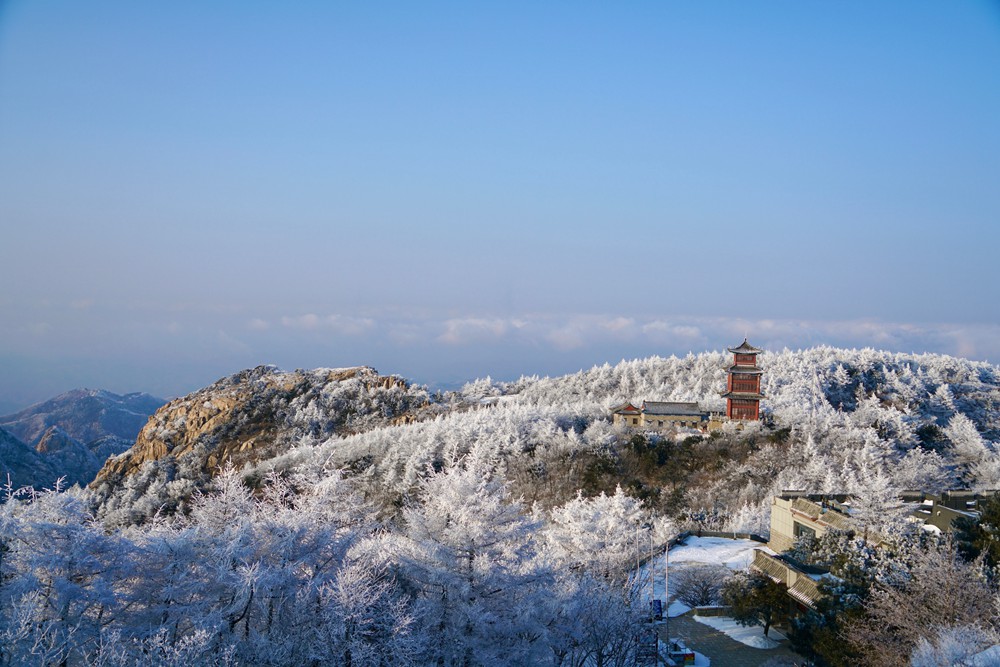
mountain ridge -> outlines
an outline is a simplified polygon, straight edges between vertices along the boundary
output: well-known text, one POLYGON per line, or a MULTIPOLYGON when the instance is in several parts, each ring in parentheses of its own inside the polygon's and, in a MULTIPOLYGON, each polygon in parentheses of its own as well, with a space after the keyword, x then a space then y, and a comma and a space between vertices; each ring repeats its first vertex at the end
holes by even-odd
POLYGON ((132 441, 152 413, 167 401, 143 392, 134 392, 121 395, 102 389, 73 389, 9 415, 0 416, 0 425, 28 445, 36 445, 47 430, 53 426, 58 426, 70 436, 84 444, 109 435, 132 441))
POLYGON ((388 514, 396 511, 430 471, 440 470, 473 449, 492 451, 519 496, 547 507, 561 503, 577 491, 612 493, 620 482, 632 494, 669 513, 706 512, 743 530, 763 530, 769 496, 785 487, 834 492, 864 487, 868 476, 878 470, 898 488, 940 489, 967 485, 979 488, 1000 484, 1000 373, 996 367, 953 357, 822 347, 764 354, 764 408, 772 427, 753 422, 740 429, 734 424, 708 439, 694 433, 635 432, 610 425, 609 408, 626 400, 718 401, 725 382, 725 353, 625 361, 555 378, 524 377, 514 382, 475 381, 456 392, 431 396, 421 387, 408 396, 405 381, 396 377, 398 396, 373 394, 355 375, 361 374, 378 384, 387 381, 369 368, 339 369, 353 389, 329 381, 330 369, 287 372, 268 367, 242 371, 166 406, 147 427, 143 446, 108 462, 92 489, 98 490, 100 513, 125 523, 183 504, 187 494, 203 487, 223 463, 232 463, 250 485, 262 485, 270 475, 326 475, 331 468, 351 471, 388 514), (238 387, 244 394, 228 408, 198 417, 199 406, 238 387))

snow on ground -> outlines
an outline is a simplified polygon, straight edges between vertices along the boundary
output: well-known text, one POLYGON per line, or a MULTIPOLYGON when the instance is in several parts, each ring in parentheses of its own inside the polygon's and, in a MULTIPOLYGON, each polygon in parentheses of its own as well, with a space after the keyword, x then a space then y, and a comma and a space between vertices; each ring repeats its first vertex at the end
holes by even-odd
POLYGON ((764 637, 762 626, 740 626, 734 619, 727 617, 708 617, 695 615, 694 620, 709 626, 725 634, 735 640, 753 648, 764 649, 776 648, 779 644, 777 640, 785 640, 784 635, 772 628, 769 633, 771 637, 764 637))
POLYGON ((770 553, 774 553, 761 543, 746 539, 733 539, 714 537, 693 537, 688 538, 684 543, 670 551, 670 561, 672 565, 686 562, 724 565, 733 570, 742 570, 747 568, 753 559, 753 550, 762 548, 770 553))
POLYGON ((679 601, 675 600, 671 602, 668 608, 668 617, 673 618, 680 616, 691 610, 689 606, 679 601))
MULTIPOLYGON (((669 552, 669 561, 671 572, 676 572, 679 568, 696 564, 724 565, 732 570, 745 570, 753 560, 753 550, 762 548, 769 553, 775 554, 761 543, 751 540, 692 536, 669 552)), ((650 599, 649 591, 651 586, 653 599, 664 599, 665 574, 664 569, 664 556, 661 554, 641 567, 640 574, 644 583, 643 587, 645 599, 650 599)), ((668 612, 670 617, 679 616, 690 609, 677 601, 671 603, 668 612)))

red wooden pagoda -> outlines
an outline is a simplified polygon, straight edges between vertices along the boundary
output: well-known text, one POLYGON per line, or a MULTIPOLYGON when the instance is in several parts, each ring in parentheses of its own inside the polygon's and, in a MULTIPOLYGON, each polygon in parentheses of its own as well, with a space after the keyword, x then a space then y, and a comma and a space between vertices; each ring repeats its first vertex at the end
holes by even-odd
POLYGON ((722 395, 727 401, 726 414, 730 419, 743 420, 756 420, 760 419, 759 402, 764 396, 760 391, 760 384, 762 369, 758 367, 756 358, 763 350, 751 346, 745 338, 743 342, 739 347, 727 349, 734 355, 733 364, 727 368, 727 389, 722 395))

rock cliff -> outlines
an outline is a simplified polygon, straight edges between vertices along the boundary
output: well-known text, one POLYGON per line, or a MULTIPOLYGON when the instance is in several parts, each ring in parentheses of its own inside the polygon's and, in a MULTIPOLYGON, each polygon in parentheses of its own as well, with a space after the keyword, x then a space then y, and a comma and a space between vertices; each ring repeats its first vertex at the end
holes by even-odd
POLYGON ((103 500, 124 494, 141 495, 159 485, 164 486, 181 478, 198 483, 216 474, 225 464, 238 468, 264 460, 297 445, 323 441, 332 436, 357 432, 411 418, 429 406, 429 395, 423 387, 411 387, 400 377, 380 375, 370 367, 284 371, 268 365, 234 374, 189 395, 169 402, 155 413, 141 431, 131 449, 118 456, 109 458, 91 486, 103 500), (142 486, 124 491, 122 486, 142 486))

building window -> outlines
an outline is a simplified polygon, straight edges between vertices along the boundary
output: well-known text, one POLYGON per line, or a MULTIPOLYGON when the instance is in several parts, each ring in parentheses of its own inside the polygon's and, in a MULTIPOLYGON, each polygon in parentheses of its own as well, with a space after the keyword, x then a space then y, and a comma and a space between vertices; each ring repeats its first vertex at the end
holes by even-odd
POLYGON ((808 537, 814 539, 816 538, 816 532, 814 529, 794 521, 793 528, 793 533, 796 538, 801 537, 808 537))

